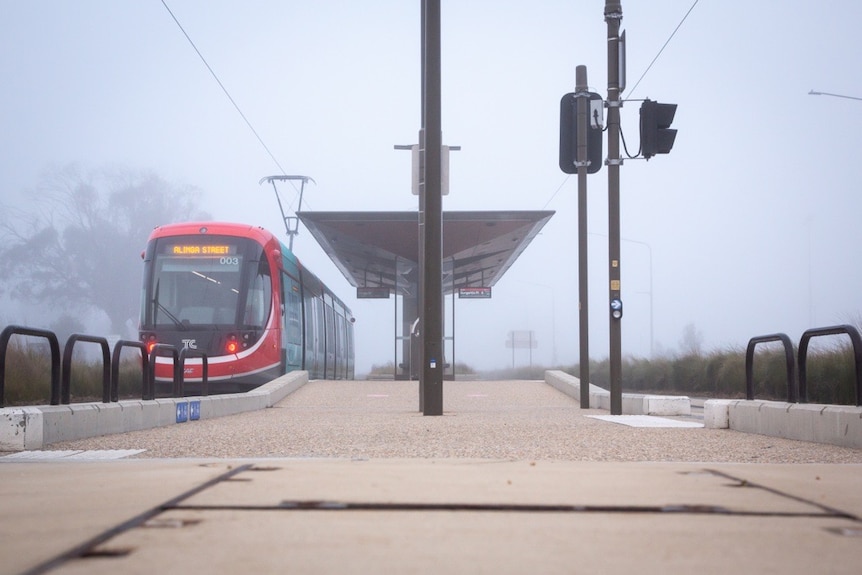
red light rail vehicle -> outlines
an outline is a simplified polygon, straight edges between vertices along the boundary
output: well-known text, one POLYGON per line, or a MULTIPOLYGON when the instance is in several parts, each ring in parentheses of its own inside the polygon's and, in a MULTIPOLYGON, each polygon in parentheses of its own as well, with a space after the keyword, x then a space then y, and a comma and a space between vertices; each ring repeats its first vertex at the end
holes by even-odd
MULTIPOLYGON (((143 256, 144 268, 139 334, 149 351, 157 344, 169 344, 178 350, 189 349, 184 368, 185 391, 190 394, 201 389, 203 365, 200 352, 207 355, 209 393, 247 391, 292 370, 308 370, 310 379, 352 379, 354 375, 354 342, 352 313, 343 302, 297 259, 293 253, 271 233, 262 228, 248 225, 217 222, 194 222, 159 226, 151 233, 143 256)), ((170 390, 173 379, 173 359, 160 353, 155 359, 156 391, 170 390)))

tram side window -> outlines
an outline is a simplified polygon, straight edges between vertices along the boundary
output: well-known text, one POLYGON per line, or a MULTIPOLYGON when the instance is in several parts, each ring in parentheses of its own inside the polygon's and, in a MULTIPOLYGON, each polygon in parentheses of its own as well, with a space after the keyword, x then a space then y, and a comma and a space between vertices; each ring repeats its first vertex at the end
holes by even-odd
POLYGON ((247 326, 260 327, 265 327, 269 315, 271 299, 271 282, 269 268, 265 260, 260 262, 256 273, 249 283, 244 316, 243 324, 247 326))

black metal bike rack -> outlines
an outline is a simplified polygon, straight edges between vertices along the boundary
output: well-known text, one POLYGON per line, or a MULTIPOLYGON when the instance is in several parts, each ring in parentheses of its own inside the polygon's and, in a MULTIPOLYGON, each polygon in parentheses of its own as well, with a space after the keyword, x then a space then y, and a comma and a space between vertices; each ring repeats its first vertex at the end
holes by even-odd
POLYGON ((119 401, 119 378, 120 356, 123 347, 132 347, 140 350, 142 358, 142 377, 141 381, 142 393, 147 388, 149 361, 149 357, 146 346, 143 342, 128 340, 119 340, 114 347, 112 358, 111 386, 109 399, 103 398, 103 402, 115 402, 119 401))
POLYGON ((148 354, 146 343, 126 339, 117 341, 111 354, 109 343, 106 338, 79 334, 72 334, 66 342, 61 359, 60 347, 56 334, 51 331, 15 325, 9 325, 0 332, 0 408, 5 407, 5 373, 7 349, 12 335, 20 335, 44 338, 48 340, 51 353, 50 405, 68 405, 71 401, 71 367, 75 343, 81 341, 99 344, 102 351, 103 370, 102 387, 102 403, 119 402, 119 378, 120 356, 123 347, 132 347, 140 350, 142 361, 142 400, 155 400, 155 365, 157 356, 170 354, 173 361, 173 380, 172 391, 174 397, 184 397, 184 367, 187 357, 200 357, 202 361, 202 395, 209 395, 208 370, 208 355, 204 352, 185 348, 180 351, 176 346, 165 344, 156 344, 148 354))
POLYGON ((110 403, 111 365, 110 349, 106 338, 79 334, 72 334, 67 340, 64 349, 62 364, 61 393, 61 404, 66 405, 70 404, 71 398, 71 369, 73 352, 75 343, 79 341, 94 343, 99 344, 101 348, 103 365, 102 384, 102 397, 104 403, 110 403))
POLYGON ((845 334, 849 336, 853 345, 855 368, 855 396, 856 406, 862 406, 862 338, 856 328, 850 325, 840 325, 836 326, 810 329, 804 332, 800 341, 798 353, 799 379, 799 393, 803 402, 808 402, 807 377, 807 356, 809 340, 813 337, 829 335, 845 334))
POLYGON ((773 334, 755 337, 749 340, 746 352, 745 366, 746 384, 746 396, 747 400, 754 400, 754 386, 753 367, 754 353, 756 344, 780 341, 783 345, 785 354, 786 370, 787 402, 796 404, 799 400, 799 386, 796 374, 796 366, 793 353, 793 345, 789 337, 783 333, 773 334))
POLYGON ((147 385, 145 386, 142 399, 147 400, 155 399, 155 368, 157 356, 163 351, 171 354, 173 361, 173 389, 176 390, 181 386, 181 380, 182 374, 179 359, 179 352, 175 346, 167 344, 155 344, 150 352, 150 359, 147 381, 147 385))
POLYGON ((208 396, 208 357, 206 353, 202 351, 194 350, 187 348, 183 348, 179 354, 180 377, 179 382, 179 386, 174 388, 174 397, 184 397, 184 385, 185 381, 184 372, 184 367, 187 356, 198 357, 202 358, 202 384, 201 395, 208 396))
POLYGON ((50 405, 60 405, 61 378, 60 353, 58 340, 55 334, 51 331, 15 325, 9 325, 0 334, 0 407, 5 407, 5 368, 7 347, 12 335, 21 335, 44 338, 48 340, 51 353, 51 380, 50 405))

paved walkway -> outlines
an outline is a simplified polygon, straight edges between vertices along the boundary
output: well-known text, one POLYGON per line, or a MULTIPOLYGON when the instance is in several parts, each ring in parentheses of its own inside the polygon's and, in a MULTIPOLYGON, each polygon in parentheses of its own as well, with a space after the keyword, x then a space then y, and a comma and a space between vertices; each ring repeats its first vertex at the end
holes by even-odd
POLYGON ((447 385, 444 417, 419 416, 416 384, 392 382, 312 382, 274 408, 259 412, 53 446, 51 452, 0 458, 0 573, 274 573, 390 572, 405 573, 648 573, 693 572, 857 573, 862 557, 862 454, 855 450, 700 428, 638 428, 588 417, 607 413, 580 409, 576 402, 543 384, 531 382, 460 382, 447 385))

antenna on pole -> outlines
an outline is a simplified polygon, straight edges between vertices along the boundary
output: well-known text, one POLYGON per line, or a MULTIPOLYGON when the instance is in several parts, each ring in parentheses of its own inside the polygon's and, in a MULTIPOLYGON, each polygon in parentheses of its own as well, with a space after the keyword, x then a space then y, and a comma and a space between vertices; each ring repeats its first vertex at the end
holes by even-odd
POLYGON ((293 252, 293 244, 294 238, 299 232, 299 220, 297 216, 290 216, 286 215, 284 209, 276 184, 277 181, 301 181, 300 193, 298 206, 294 213, 301 211, 303 195, 305 184, 309 181, 316 183, 313 179, 307 176, 297 175, 275 175, 262 178, 259 182, 259 186, 268 181, 273 187, 289 239, 289 249, 293 252))

